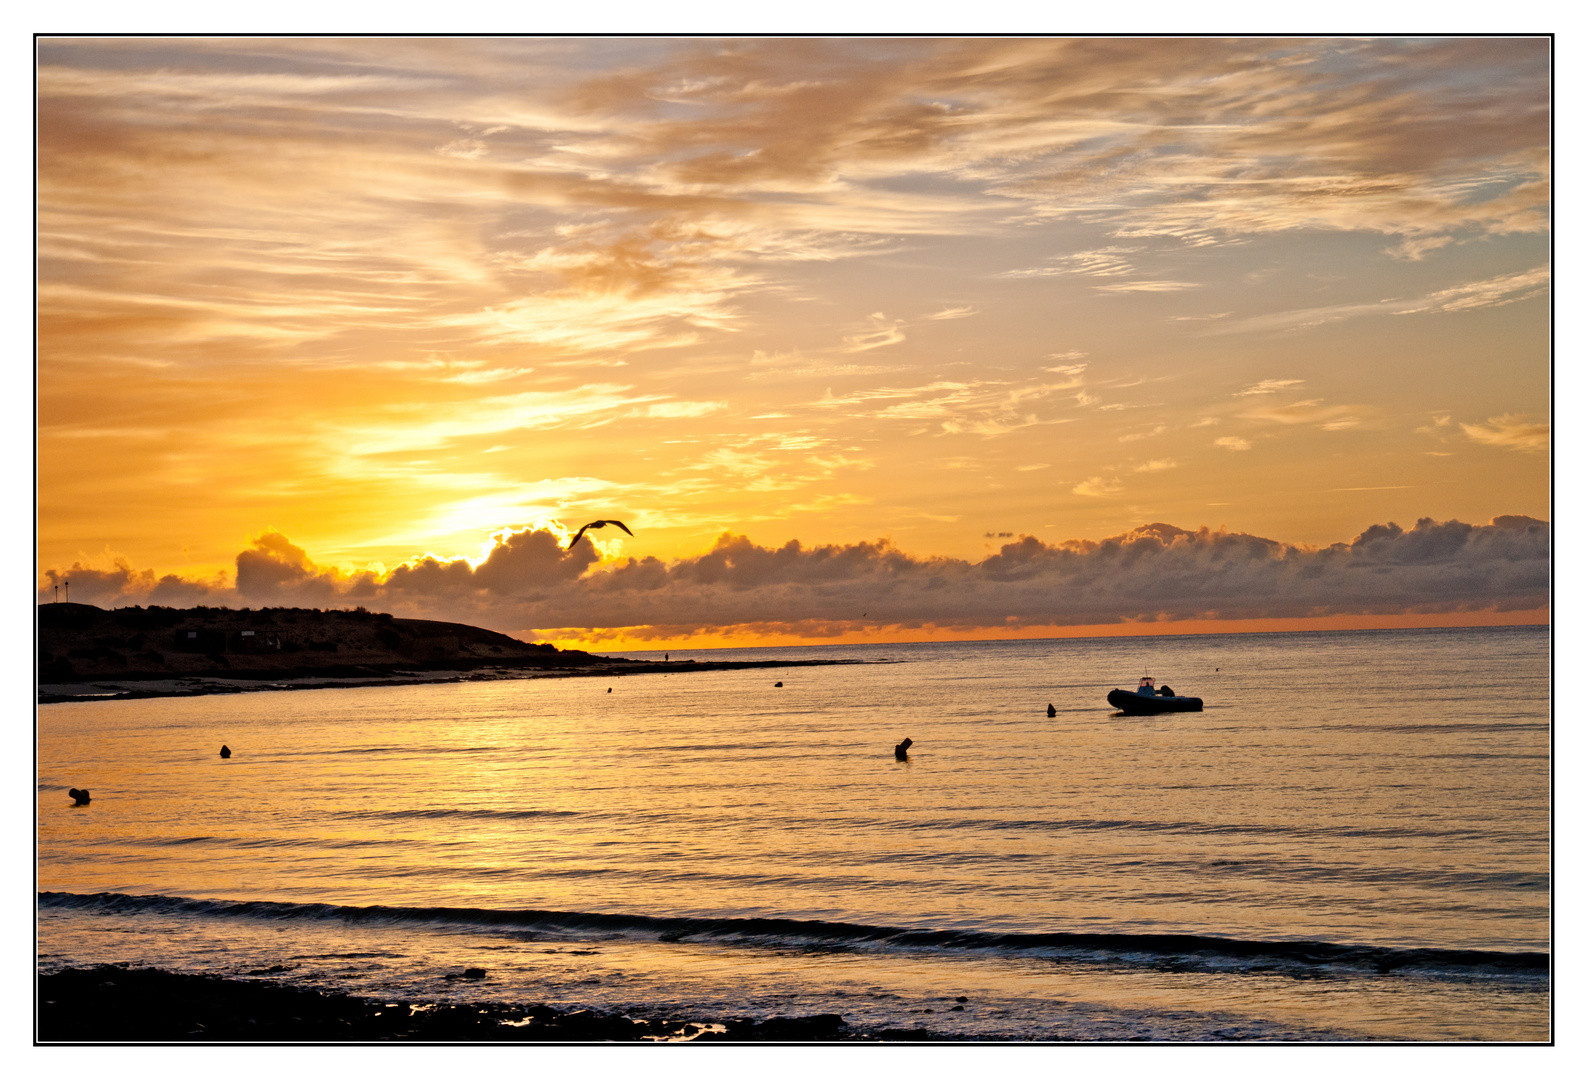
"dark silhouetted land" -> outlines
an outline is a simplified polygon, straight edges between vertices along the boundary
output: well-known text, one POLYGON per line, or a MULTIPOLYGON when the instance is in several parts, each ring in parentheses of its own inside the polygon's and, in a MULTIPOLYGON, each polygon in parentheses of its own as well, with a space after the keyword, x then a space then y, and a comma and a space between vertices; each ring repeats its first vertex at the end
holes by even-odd
POLYGON ((671 662, 604 656, 532 643, 466 624, 400 618, 361 609, 264 608, 260 609, 130 607, 108 610, 86 604, 54 603, 38 606, 39 703, 119 697, 183 696, 244 691, 557 676, 593 676, 753 667, 780 667, 851 662, 830 660, 671 662))
POLYGON ((632 1042, 653 1041, 758 1042, 913 1041, 941 1038, 923 1028, 855 1031, 837 1014, 755 1020, 751 1018, 637 1017, 593 1010, 558 1010, 543 1004, 387 1002, 296 987, 264 979, 187 975, 153 969, 101 966, 39 975, 37 1040, 44 1043, 117 1042, 189 1043, 194 1042, 632 1042))

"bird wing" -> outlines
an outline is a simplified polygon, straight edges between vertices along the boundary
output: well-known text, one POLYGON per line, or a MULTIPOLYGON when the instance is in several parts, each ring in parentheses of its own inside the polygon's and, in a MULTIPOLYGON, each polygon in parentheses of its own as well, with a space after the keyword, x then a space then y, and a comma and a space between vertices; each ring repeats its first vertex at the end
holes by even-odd
POLYGON ((608 524, 615 525, 631 536, 635 535, 632 532, 623 522, 614 519, 605 521, 604 524, 608 524))
POLYGON ((589 523, 584 526, 582 526, 568 546, 567 550, 571 551, 578 541, 591 526, 589 523))

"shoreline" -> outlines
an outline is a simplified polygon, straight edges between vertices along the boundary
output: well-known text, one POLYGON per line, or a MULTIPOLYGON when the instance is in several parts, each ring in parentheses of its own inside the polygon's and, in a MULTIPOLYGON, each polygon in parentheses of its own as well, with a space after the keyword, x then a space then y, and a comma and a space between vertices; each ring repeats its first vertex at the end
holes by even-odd
POLYGON ((578 667, 518 667, 502 665, 467 669, 449 668, 382 670, 376 669, 331 669, 323 673, 308 672, 270 676, 259 674, 228 675, 209 673, 151 678, 117 678, 36 684, 37 705, 260 692, 561 678, 621 677, 639 674, 667 674, 708 671, 850 665, 891 661, 852 659, 657 662, 616 659, 578 667))
MULTIPOLYGON (((156 968, 102 965, 37 975, 35 1044, 365 1043, 823 1043, 944 1041, 947 1037, 920 1027, 857 1031, 838 1014, 766 1018, 696 1016, 687 1012, 648 1017, 590 1009, 559 1009, 541 1003, 388 1001, 294 986, 267 978, 183 974, 156 968)), ((446 978, 472 979, 486 977, 482 969, 467 969, 446 978)), ((266 968, 247 976, 267 976, 274 973, 266 968)))

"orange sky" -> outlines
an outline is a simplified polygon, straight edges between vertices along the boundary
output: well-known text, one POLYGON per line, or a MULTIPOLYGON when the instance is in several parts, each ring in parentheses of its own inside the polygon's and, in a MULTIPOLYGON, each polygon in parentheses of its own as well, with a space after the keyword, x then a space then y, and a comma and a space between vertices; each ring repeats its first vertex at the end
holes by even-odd
MULTIPOLYGON (((326 603, 365 580, 372 605, 566 640, 628 640, 621 617, 704 641, 685 579, 727 532, 769 551, 891 543, 922 583, 892 623, 858 618, 844 634, 908 637, 910 619, 981 637, 1006 602, 978 592, 976 626, 924 604, 933 559, 988 575, 1006 544, 1096 542, 1156 523, 1270 540, 1305 557, 1392 521, 1480 525, 1442 554, 1466 591, 1396 592, 1393 602, 1422 613, 1542 610, 1544 593, 1482 562, 1525 532, 1486 525, 1501 515, 1549 520, 1549 52, 1544 39, 1292 40, 77 39, 41 39, 38 51, 38 568, 42 599, 70 572, 93 603, 148 603, 163 576, 186 602, 287 603, 312 581, 326 603), (514 579, 472 577, 501 536, 557 536, 593 517, 621 517, 637 535, 596 534, 605 562, 535 562, 514 579), (580 624, 628 556, 670 567, 668 585, 580 624), (431 554, 464 591, 388 587, 392 572, 431 554), (256 552, 280 573, 240 579, 239 552, 256 552)), ((1051 626, 1110 625, 1114 619, 1251 619, 1253 589, 1280 589, 1262 618, 1390 614, 1367 587, 1291 593, 1258 574, 1226 594, 1201 582, 1158 611, 1149 589, 1121 585, 1115 612, 1056 611, 1051 626)), ((787 591, 822 587, 796 575, 744 608, 711 608, 742 640, 827 639, 837 618, 787 591)))

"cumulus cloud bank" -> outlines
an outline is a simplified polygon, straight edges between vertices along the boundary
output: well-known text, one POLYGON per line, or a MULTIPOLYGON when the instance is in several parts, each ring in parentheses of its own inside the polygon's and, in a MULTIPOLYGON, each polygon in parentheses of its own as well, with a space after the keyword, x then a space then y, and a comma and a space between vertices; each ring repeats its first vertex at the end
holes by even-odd
POLYGON ((482 561, 424 556, 382 575, 316 567, 306 552, 278 533, 265 533, 237 557, 234 581, 199 581, 135 570, 123 560, 107 570, 82 566, 46 571, 39 599, 51 599, 51 586, 70 578, 74 599, 106 606, 145 604, 367 606, 405 616, 464 621, 525 634, 544 629, 626 632, 632 638, 680 637, 732 627, 827 638, 858 627, 977 629, 1089 625, 1148 620, 1291 618, 1314 616, 1532 610, 1548 605, 1551 533, 1547 521, 1504 515, 1483 526, 1422 518, 1409 531, 1393 523, 1373 525, 1351 540, 1316 549, 1242 533, 1152 523, 1104 540, 1074 540, 1051 544, 1023 535, 980 561, 908 555, 885 539, 846 545, 762 547, 745 536, 723 533, 708 552, 666 563, 653 557, 601 560, 588 543, 566 552, 551 528, 504 530, 482 561))

